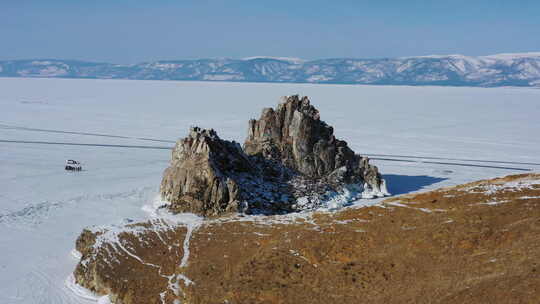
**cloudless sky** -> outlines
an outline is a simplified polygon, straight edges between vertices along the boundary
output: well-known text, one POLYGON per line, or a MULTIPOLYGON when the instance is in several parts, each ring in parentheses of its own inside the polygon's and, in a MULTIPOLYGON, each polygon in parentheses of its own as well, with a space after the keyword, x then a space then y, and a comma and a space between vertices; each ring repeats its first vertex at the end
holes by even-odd
POLYGON ((308 59, 339 57, 370 58, 441 54, 485 55, 506 52, 521 52, 540 51, 540 1, 460 0, 333 1, 231 0, 199 1, 119 0, 0 0, 0 59, 47 58, 75 59, 121 63, 132 63, 162 59, 183 59, 221 57, 239 58, 258 55, 297 57, 308 59))

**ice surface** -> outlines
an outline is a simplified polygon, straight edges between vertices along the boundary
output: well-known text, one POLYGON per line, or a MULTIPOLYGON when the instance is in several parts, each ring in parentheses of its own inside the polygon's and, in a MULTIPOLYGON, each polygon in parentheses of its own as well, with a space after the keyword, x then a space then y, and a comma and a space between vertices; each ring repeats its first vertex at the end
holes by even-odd
MULTIPOLYGON (((65 281, 78 263, 71 253, 77 236, 86 226, 120 224, 134 220, 166 216, 150 206, 155 202, 162 174, 170 158, 170 148, 175 140, 186 135, 191 124, 216 129, 221 137, 242 142, 247 134, 247 119, 259 116, 262 108, 276 105, 281 95, 306 94, 320 110, 322 119, 333 125, 337 137, 345 139, 356 152, 368 156, 384 175, 389 192, 394 195, 453 185, 480 179, 540 169, 540 90, 519 88, 476 88, 283 84, 99 80, 43 79, 0 79, 0 249, 0 303, 30 304, 95 303, 104 299, 79 297, 66 287, 65 281), (82 160, 83 172, 64 172, 65 159, 82 160), (145 205, 153 214, 140 210, 145 205)), ((379 202, 381 198, 358 200, 356 206, 370 205, 379 202)), ((177 221, 196 223, 197 217, 186 215, 177 221)), ((332 207, 340 208, 339 198, 332 207)))

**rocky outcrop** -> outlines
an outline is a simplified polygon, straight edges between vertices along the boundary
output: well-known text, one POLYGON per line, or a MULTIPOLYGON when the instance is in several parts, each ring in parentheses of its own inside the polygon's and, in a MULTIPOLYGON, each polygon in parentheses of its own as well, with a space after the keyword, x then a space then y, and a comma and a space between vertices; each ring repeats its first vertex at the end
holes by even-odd
POLYGON ((177 142, 173 150, 171 163, 164 173, 161 185, 161 196, 172 203, 171 209, 176 212, 192 212, 204 215, 215 215, 227 212, 234 212, 239 211, 239 202, 241 201, 237 179, 243 174, 251 175, 257 171, 251 162, 242 150, 238 143, 221 140, 214 130, 205 130, 195 127, 190 130, 189 136, 177 142))
POLYGON ((161 197, 171 203, 167 207, 174 212, 191 212, 205 216, 213 216, 233 212, 254 212, 265 211, 271 213, 281 213, 291 211, 292 198, 289 194, 290 190, 282 171, 275 171, 286 169, 262 162, 245 154, 238 143, 220 139, 215 130, 207 130, 194 127, 186 138, 178 141, 172 153, 172 159, 169 167, 164 171, 161 187, 161 197))
POLYGON ((358 183, 365 182, 369 187, 377 192, 381 192, 381 185, 383 181, 377 167, 369 164, 369 160, 356 154, 348 147, 347 142, 335 138, 332 127, 321 121, 319 111, 311 105, 307 96, 301 98, 297 95, 285 97, 275 110, 271 108, 264 109, 259 120, 249 120, 249 133, 243 148, 250 155, 259 155, 267 159, 275 160, 309 178, 316 179, 324 179, 328 182, 335 184, 344 183, 358 183))
POLYGON ((179 263, 184 254, 181 240, 188 234, 185 226, 170 226, 164 221, 157 220, 141 223, 131 224, 123 226, 96 227, 83 230, 76 242, 76 249, 82 257, 73 274, 74 280, 77 284, 84 287, 96 295, 105 296, 109 301, 98 300, 98 303, 133 304, 138 303, 144 304, 175 303, 179 290, 174 287, 180 284, 180 278, 174 274, 180 271, 179 263))
POLYGON ((249 121, 249 132, 243 150, 238 143, 220 139, 215 130, 204 130, 196 127, 191 129, 189 135, 178 142, 173 150, 170 166, 165 170, 161 186, 161 197, 171 203, 167 207, 174 212, 191 212, 206 216, 214 216, 231 212, 264 213, 281 213, 319 207, 336 196, 346 192, 344 200, 387 195, 385 183, 376 166, 369 164, 368 158, 357 155, 349 148, 346 142, 335 138, 333 134, 333 128, 320 120, 319 113, 310 103, 308 98, 296 96, 286 97, 276 109, 264 109, 260 119, 249 121))

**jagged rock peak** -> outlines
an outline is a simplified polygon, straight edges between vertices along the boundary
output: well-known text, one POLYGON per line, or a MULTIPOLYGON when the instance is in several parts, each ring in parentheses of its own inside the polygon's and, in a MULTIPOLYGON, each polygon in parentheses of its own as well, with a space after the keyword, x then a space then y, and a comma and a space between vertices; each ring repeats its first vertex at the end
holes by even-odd
POLYGON ((310 104, 308 97, 301 98, 297 95, 284 97, 276 109, 268 108, 264 109, 259 120, 253 119, 249 121, 248 137, 245 142, 244 149, 248 155, 260 155, 269 159, 280 160, 285 165, 296 170, 301 173, 311 177, 320 177, 332 171, 336 168, 335 160, 327 157, 319 158, 314 155, 328 153, 335 154, 334 148, 338 145, 346 148, 346 142, 337 142, 333 135, 333 128, 321 121, 318 110, 310 104))
POLYGON ((242 150, 238 143, 229 141, 221 140, 215 131, 193 127, 186 138, 179 140, 173 150, 170 166, 164 172, 160 190, 163 199, 171 202, 171 210, 178 212, 192 212, 207 216, 217 215, 226 212, 233 212, 238 210, 238 187, 231 175, 237 173, 254 171, 253 166, 242 150))
POLYGON ((308 177, 318 179, 325 178, 329 182, 336 184, 341 183, 365 183, 378 194, 383 195, 388 193, 384 188, 384 183, 378 171, 377 167, 370 165, 367 157, 362 157, 354 153, 348 146, 346 142, 335 138, 333 134, 333 128, 320 119, 319 111, 311 104, 308 97, 293 96, 283 97, 282 101, 275 110, 271 108, 264 109, 259 120, 253 119, 249 121, 248 137, 244 144, 244 149, 248 155, 258 155, 268 159, 278 160, 286 166, 295 170, 308 177))

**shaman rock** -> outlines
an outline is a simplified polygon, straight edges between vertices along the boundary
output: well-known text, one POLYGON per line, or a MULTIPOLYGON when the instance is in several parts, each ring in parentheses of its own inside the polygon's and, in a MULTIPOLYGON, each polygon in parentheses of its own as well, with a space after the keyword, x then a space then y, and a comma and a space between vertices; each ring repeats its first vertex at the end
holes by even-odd
POLYGON ((191 212, 205 216, 216 216, 224 213, 237 212, 272 214, 317 208, 329 202, 341 204, 364 197, 382 196, 387 195, 385 184, 376 166, 370 165, 368 158, 357 155, 348 146, 346 142, 335 138, 332 127, 320 120, 319 113, 310 103, 307 97, 289 96, 275 109, 264 109, 260 119, 249 121, 249 133, 243 150, 238 143, 220 139, 214 130, 204 130, 196 127, 191 129, 189 135, 178 142, 173 150, 170 166, 164 172, 160 190, 163 199, 169 202, 168 209, 174 212, 191 212))

